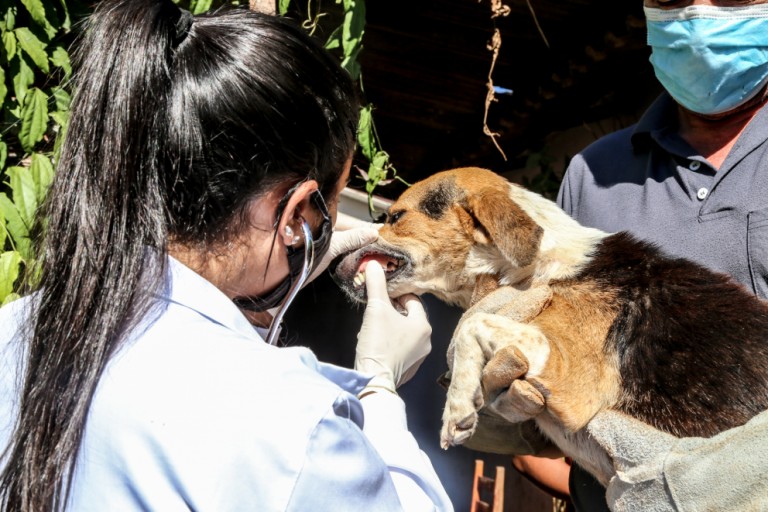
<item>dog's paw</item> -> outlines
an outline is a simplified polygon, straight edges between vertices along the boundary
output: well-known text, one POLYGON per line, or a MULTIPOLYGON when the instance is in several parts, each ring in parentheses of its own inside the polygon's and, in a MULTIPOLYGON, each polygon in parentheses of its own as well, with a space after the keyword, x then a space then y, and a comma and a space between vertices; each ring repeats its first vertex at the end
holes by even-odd
POLYGON ((474 433, 477 427, 478 419, 478 413, 473 409, 464 417, 462 412, 452 411, 447 405, 446 410, 443 416, 443 425, 441 431, 440 442, 442 449, 447 449, 452 446, 460 445, 467 441, 474 433))
POLYGON ((479 378, 474 380, 472 386, 461 386, 456 379, 452 379, 448 388, 445 408, 443 412, 443 423, 441 431, 441 445, 443 449, 462 444, 471 437, 477 427, 478 416, 477 412, 484 406, 483 394, 479 378))

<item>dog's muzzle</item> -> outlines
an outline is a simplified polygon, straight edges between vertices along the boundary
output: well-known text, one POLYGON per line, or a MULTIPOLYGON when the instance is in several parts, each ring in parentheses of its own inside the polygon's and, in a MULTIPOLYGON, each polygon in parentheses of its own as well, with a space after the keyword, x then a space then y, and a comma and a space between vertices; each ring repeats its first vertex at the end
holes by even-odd
POLYGON ((360 302, 365 302, 365 286, 364 269, 369 261, 377 261, 385 271, 385 276, 388 282, 401 274, 410 264, 407 256, 396 250, 374 243, 344 255, 333 262, 330 268, 331 275, 334 280, 351 299, 360 302))

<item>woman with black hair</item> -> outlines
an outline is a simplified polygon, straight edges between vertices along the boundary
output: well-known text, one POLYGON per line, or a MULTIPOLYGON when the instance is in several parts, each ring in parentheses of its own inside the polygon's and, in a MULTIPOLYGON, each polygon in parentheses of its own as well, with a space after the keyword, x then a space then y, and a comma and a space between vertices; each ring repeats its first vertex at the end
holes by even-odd
POLYGON ((430 328, 422 306, 414 296, 397 299, 408 314, 400 314, 387 297, 383 270, 373 263, 364 269, 369 299, 357 345, 356 371, 321 364, 305 347, 273 347, 282 314, 300 287, 325 267, 331 256, 373 240, 377 233, 369 227, 331 235, 339 193, 348 178, 355 141, 358 108, 351 80, 332 57, 289 21, 237 9, 194 17, 168 0, 103 0, 90 18, 78 48, 78 70, 69 126, 47 202, 39 216, 40 289, 0 310, 0 506, 4 510, 448 510, 452 507, 431 466, 406 428, 404 404, 393 391, 415 371, 430 349, 430 328), (277 310, 273 323, 264 322, 264 312, 277 310))

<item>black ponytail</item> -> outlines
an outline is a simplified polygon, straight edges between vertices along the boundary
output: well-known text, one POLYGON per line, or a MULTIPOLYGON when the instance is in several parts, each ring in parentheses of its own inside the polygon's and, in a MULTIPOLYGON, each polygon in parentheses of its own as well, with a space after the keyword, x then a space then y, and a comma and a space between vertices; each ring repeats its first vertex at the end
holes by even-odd
POLYGON ((238 9, 192 19, 169 0, 102 0, 88 22, 77 50, 77 72, 70 122, 53 185, 38 222, 45 234, 41 237, 42 277, 31 322, 19 416, 0 477, 0 507, 4 510, 60 510, 64 507, 90 403, 100 377, 123 335, 148 313, 151 296, 163 277, 169 240, 211 249, 239 233, 248 202, 280 184, 310 177, 317 179, 326 197, 334 189, 344 164, 354 148, 357 108, 352 82, 331 56, 289 21, 238 9))

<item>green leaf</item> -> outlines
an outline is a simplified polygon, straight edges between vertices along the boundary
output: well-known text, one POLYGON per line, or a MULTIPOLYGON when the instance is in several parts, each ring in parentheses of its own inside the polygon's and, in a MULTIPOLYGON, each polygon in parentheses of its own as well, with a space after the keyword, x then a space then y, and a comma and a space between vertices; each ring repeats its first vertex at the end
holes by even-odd
POLYGON ((19 54, 13 60, 11 64, 11 72, 14 85, 14 93, 20 106, 23 104, 29 87, 34 81, 34 73, 25 56, 19 54))
POLYGON ((344 57, 341 63, 342 67, 349 73, 353 80, 358 80, 361 71, 359 62, 357 61, 357 57, 362 49, 362 45, 354 50, 350 55, 344 57))
POLYGON ((0 302, 5 304, 8 297, 13 293, 15 284, 19 276, 22 259, 21 255, 15 251, 8 251, 0 254, 0 302))
POLYGON ((366 190, 370 195, 381 180, 387 180, 387 170, 389 166, 389 154, 383 151, 378 151, 374 156, 370 163, 368 171, 368 180, 366 183, 366 190))
POLYGON ((58 111, 64 112, 68 112, 70 108, 71 99, 70 95, 64 88, 60 87, 56 87, 51 90, 50 94, 54 99, 57 112, 58 111))
POLYGON ((16 55, 17 48, 16 43, 16 37, 12 31, 2 32, 2 40, 5 51, 7 62, 10 62, 12 58, 16 55))
POLYGON ((357 134, 358 143, 362 153, 368 161, 371 161, 377 149, 373 131, 372 108, 372 104, 368 104, 360 109, 360 117, 358 125, 357 134))
POLYGON ((59 126, 53 129, 57 132, 53 150, 53 161, 58 162, 60 157, 61 147, 66 135, 68 123, 68 112, 55 112, 50 115, 59 126))
POLYGON ((6 297, 0 305, 0 307, 10 303, 22 297, 18 294, 16 293, 12 293, 7 296, 6 297))
POLYGON ((64 13, 65 19, 61 22, 60 26, 62 30, 67 31, 71 28, 71 20, 66 0, 60 0, 60 4, 64 13))
POLYGON ((54 50, 51 52, 50 61, 53 65, 60 68, 64 70, 65 74, 65 77, 69 77, 72 72, 71 63, 68 52, 66 50, 63 46, 56 46, 54 50))
POLYGON ((7 88, 5 80, 5 69, 2 67, 0 67, 0 105, 4 104, 7 93, 7 88))
POLYGON ((343 0, 345 14, 342 26, 342 34, 341 39, 343 54, 342 65, 350 74, 354 80, 358 80, 360 73, 359 65, 357 62, 357 57, 362 47, 362 38, 364 33, 365 23, 365 4, 363 0, 343 0))
POLYGON ((57 29, 48 21, 42 0, 20 0, 30 14, 32 18, 38 25, 44 29, 49 39, 54 37, 56 35, 57 29))
POLYGON ((49 115, 53 121, 58 125, 62 127, 65 126, 68 122, 69 113, 66 111, 55 111, 50 113, 49 115))
POLYGON ((2 209, 0 209, 0 250, 4 250, 5 246, 6 239, 8 238, 7 234, 5 216, 3 213, 2 209))
POLYGON ((7 232, 13 242, 15 247, 19 250, 18 245, 23 239, 28 239, 29 235, 29 228, 24 222, 16 206, 5 193, 0 192, 0 213, 5 217, 7 232))
POLYGON ((365 25, 365 3, 361 0, 344 0, 344 9, 345 13, 342 32, 342 44, 345 56, 350 56, 361 46, 365 25))
POLYGON ((210 9, 212 4, 212 0, 192 0, 190 3, 190 10, 192 14, 197 15, 206 12, 210 9))
POLYGON ((25 98, 21 113, 21 127, 19 133, 19 139, 25 151, 31 152, 36 144, 42 139, 47 129, 48 117, 47 95, 38 88, 31 88, 25 98))
MULTIPOLYGON (((15 207, 19 214, 26 228, 26 233, 21 234, 28 235, 33 222, 36 209, 38 205, 36 186, 34 178, 28 168, 17 166, 12 166, 6 169, 6 173, 9 179, 9 184, 12 191, 12 196, 15 207)), ((14 239, 19 237, 13 233, 14 239)), ((8 216, 6 211, 6 218, 8 216)))
MULTIPOLYGON (((0 140, 0 170, 4 169, 8 154, 8 149, 7 145, 4 141, 0 140)), ((2 244, 0 244, 0 248, 2 248, 2 244)))
POLYGON ((14 30, 15 26, 15 21, 17 9, 16 6, 9 6, 6 10, 5 14, 3 15, 3 19, 2 23, 4 26, 4 30, 9 31, 14 30))
POLYGON ((332 32, 326 41, 324 45, 325 49, 329 50, 333 50, 341 47, 341 38, 342 26, 339 26, 332 32))
POLYGON ((51 160, 46 156, 40 153, 33 153, 29 170, 29 172, 33 179, 36 202, 35 208, 42 204, 53 178, 54 170, 51 160))
POLYGON ((287 12, 289 8, 290 4, 290 0, 279 0, 278 5, 278 13, 281 15, 285 15, 287 12))
POLYGON ((38 39, 27 27, 20 27, 14 30, 19 45, 33 61, 42 72, 49 73, 49 68, 48 57, 46 51, 46 44, 38 39))

